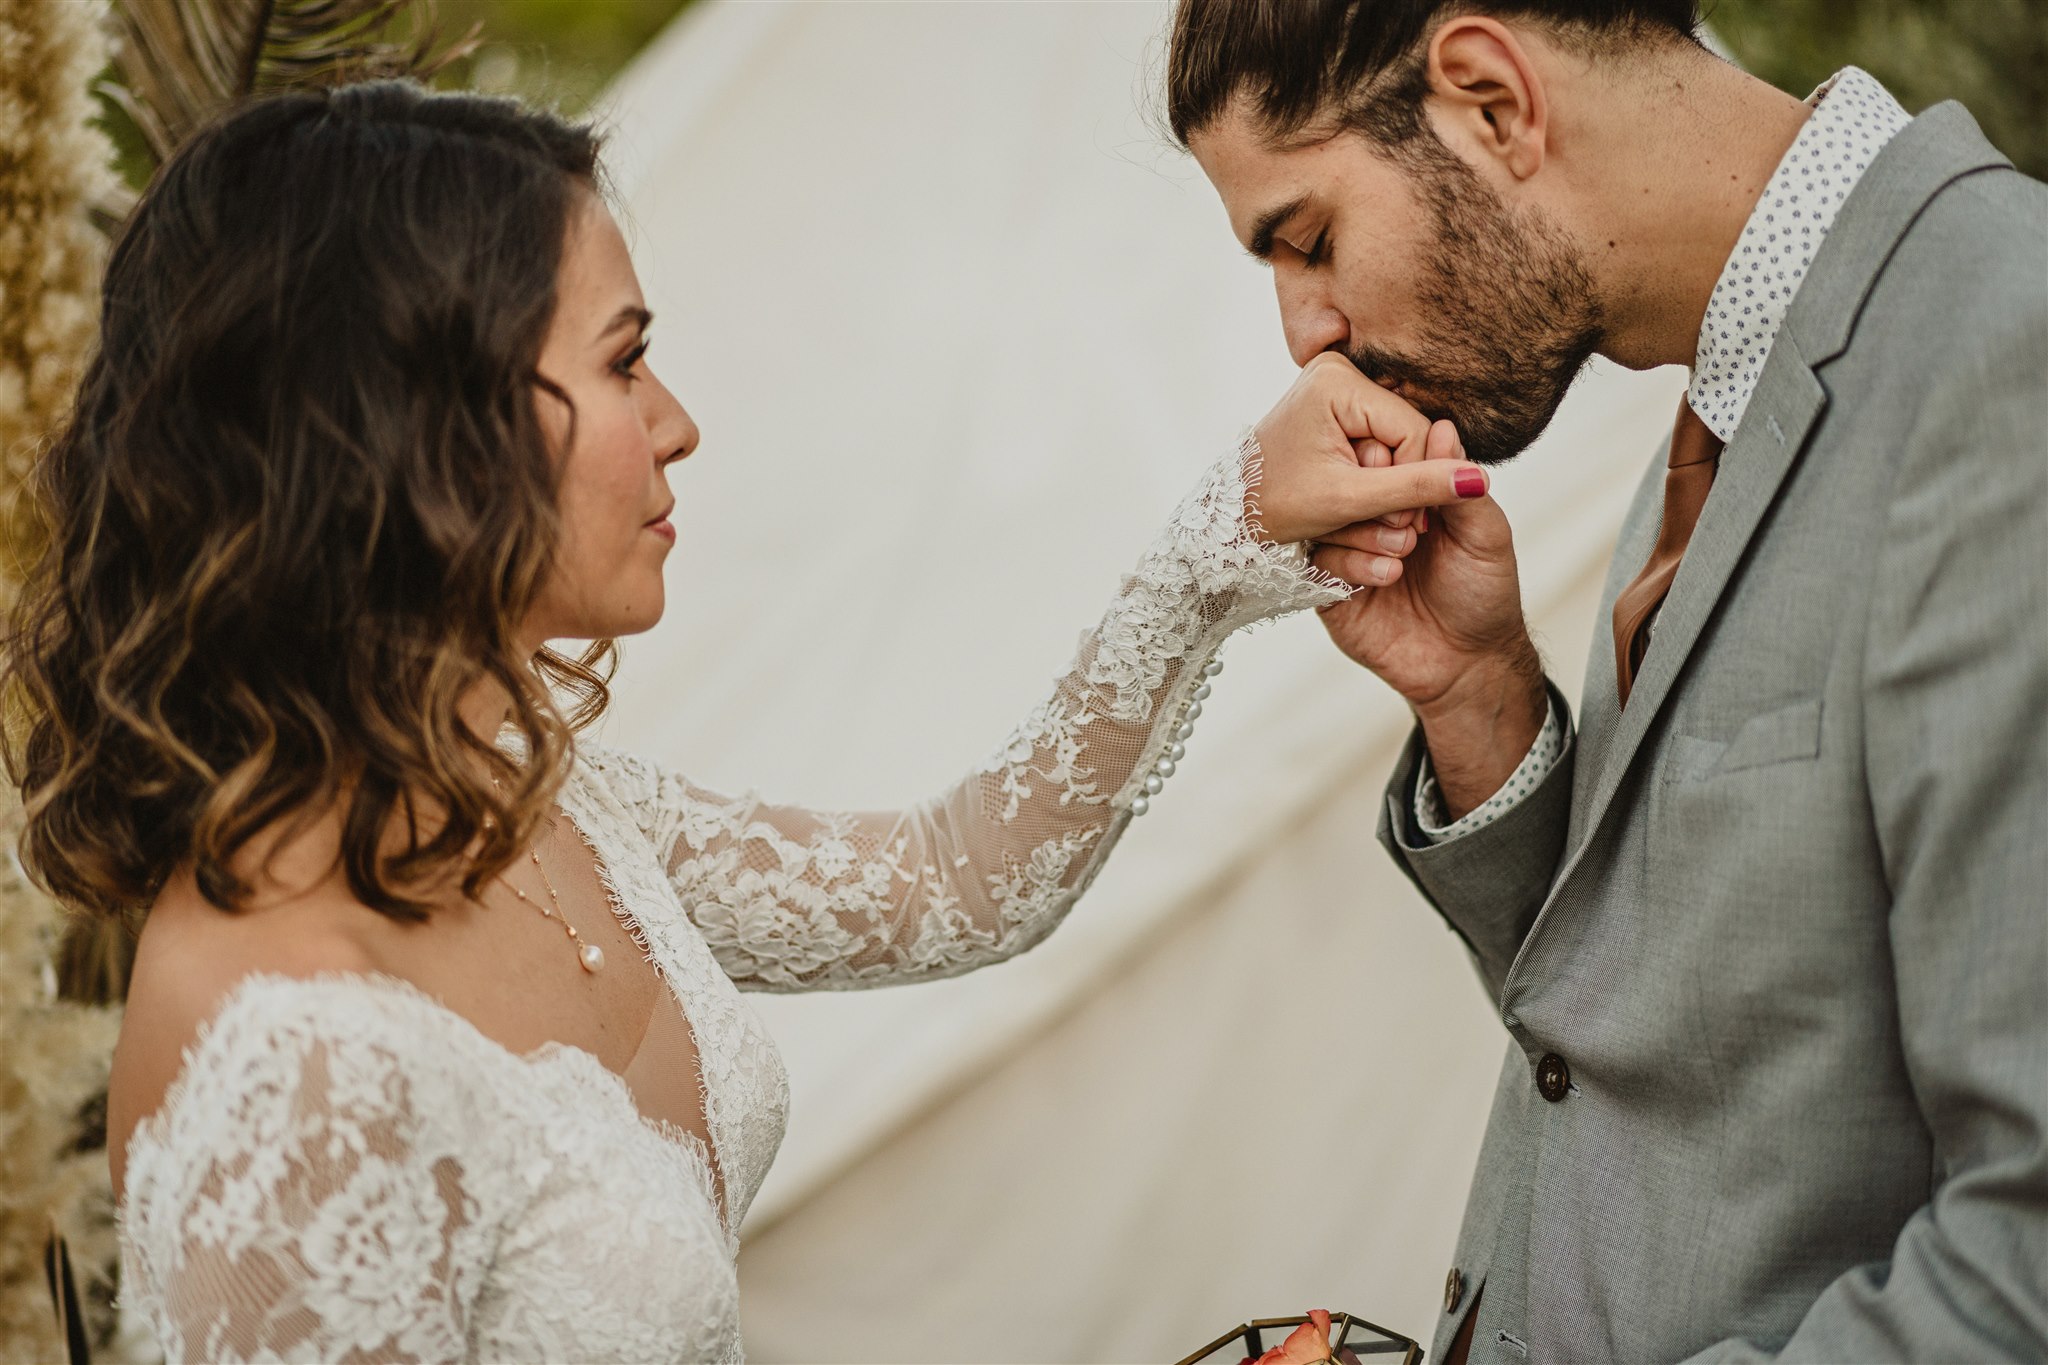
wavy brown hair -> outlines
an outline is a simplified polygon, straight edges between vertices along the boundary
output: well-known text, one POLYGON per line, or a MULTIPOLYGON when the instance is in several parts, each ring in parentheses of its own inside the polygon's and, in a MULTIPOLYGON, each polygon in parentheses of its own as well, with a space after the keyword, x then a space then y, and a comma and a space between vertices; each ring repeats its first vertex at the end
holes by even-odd
POLYGON ((54 895, 85 910, 131 919, 189 859, 202 895, 223 911, 242 908, 253 889, 229 864, 251 837, 282 819, 289 834, 338 808, 346 882, 360 902, 395 919, 424 920, 432 905, 412 893, 455 872, 470 897, 536 833, 571 760, 573 734, 603 712, 614 647, 598 640, 580 657, 524 654, 516 634, 554 559, 557 468, 534 406, 536 386, 568 398, 536 373, 573 204, 602 187, 597 134, 516 102, 379 81, 254 100, 203 128, 162 167, 122 230, 106 266, 99 342, 66 425, 34 470, 30 489, 48 541, 7 621, 5 765, 24 795, 23 864, 54 895), (508 695, 527 759, 515 762, 461 720, 457 703, 492 682, 508 695), (387 857, 379 843, 396 818, 410 838, 387 857))

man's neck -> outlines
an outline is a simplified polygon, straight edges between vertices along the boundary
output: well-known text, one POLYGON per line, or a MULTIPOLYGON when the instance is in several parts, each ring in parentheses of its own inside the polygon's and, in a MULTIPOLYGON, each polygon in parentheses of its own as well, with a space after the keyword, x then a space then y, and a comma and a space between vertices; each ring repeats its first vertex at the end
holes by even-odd
POLYGON ((1606 106, 1589 110, 1579 154, 1586 188, 1580 229, 1608 325, 1602 354, 1631 369, 1693 363, 1709 298, 1762 192, 1811 112, 1809 105, 1705 53, 1680 51, 1637 80, 1609 86, 1596 95, 1606 106))

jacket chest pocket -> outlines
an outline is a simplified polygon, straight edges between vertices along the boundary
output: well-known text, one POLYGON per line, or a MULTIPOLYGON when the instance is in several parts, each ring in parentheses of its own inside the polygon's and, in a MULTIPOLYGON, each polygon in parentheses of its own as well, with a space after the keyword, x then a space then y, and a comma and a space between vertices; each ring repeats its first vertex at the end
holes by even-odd
POLYGON ((1680 734, 1672 736, 1648 799, 1641 858, 1647 897, 1662 905, 1687 907, 1689 925, 1714 940, 1694 945, 1703 962, 1725 953, 1729 941, 1763 943, 1782 935, 1787 914, 1797 914, 1797 903, 1823 884, 1843 849, 1857 841, 1857 805, 1840 797, 1849 774, 1825 763, 1820 698, 1808 698, 1777 705, 1743 720, 1724 741, 1680 734))
POLYGON ((1819 698, 1807 698, 1747 718, 1729 741, 1723 742, 1682 734, 1673 739, 1667 779, 1681 784, 1700 782, 1727 774, 1817 759, 1820 755, 1822 710, 1819 698))

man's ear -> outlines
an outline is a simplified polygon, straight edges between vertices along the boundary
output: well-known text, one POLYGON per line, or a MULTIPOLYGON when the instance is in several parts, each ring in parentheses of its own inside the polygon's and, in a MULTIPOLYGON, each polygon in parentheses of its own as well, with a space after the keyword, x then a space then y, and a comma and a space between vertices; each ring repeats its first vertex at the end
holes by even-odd
POLYGON ((1542 168, 1547 154, 1547 93, 1535 62, 1515 31, 1491 18, 1469 15, 1447 19, 1430 40, 1427 74, 1431 97, 1436 101, 1438 134, 1473 158, 1494 163, 1517 180, 1526 180, 1542 168))

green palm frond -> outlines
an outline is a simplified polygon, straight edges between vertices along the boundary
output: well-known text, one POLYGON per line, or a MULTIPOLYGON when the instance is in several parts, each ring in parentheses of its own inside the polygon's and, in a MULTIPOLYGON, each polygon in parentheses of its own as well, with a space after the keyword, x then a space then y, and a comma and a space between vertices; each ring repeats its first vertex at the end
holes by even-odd
POLYGON ((218 111, 251 94, 390 76, 429 77, 476 48, 480 25, 449 45, 437 47, 431 0, 116 0, 121 36, 116 61, 121 80, 102 84, 101 90, 130 116, 159 162, 218 111), (395 27, 410 36, 390 37, 395 27))

